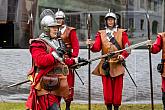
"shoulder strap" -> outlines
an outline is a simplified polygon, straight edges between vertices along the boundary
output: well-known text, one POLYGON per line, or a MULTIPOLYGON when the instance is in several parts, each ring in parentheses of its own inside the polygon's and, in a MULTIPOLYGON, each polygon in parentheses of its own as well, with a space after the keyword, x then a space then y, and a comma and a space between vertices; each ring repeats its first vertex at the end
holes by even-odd
POLYGON ((115 37, 110 36, 110 34, 107 34, 108 37, 110 37, 110 42, 117 47, 118 50, 121 50, 121 48, 117 41, 116 41, 115 37))

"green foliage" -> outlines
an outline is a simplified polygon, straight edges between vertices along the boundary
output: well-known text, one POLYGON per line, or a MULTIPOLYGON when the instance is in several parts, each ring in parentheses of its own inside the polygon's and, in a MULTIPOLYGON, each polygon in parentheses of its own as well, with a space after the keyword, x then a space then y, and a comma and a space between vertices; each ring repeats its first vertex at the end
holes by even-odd
MULTIPOLYGON (((1 102, 0 105, 0 110, 25 110, 25 103, 19 103, 1 102)), ((151 109, 151 105, 149 104, 123 104, 120 108, 120 110, 149 110, 151 109)), ((72 103, 71 108, 71 110, 87 110, 88 108, 88 104, 78 104, 72 103)), ((91 109, 92 110, 106 110, 106 108, 104 104, 92 104, 91 109)), ((155 110, 162 110, 162 104, 155 104, 154 106, 155 110)), ((65 105, 66 104, 62 103, 61 108, 61 110, 65 110, 65 105)))

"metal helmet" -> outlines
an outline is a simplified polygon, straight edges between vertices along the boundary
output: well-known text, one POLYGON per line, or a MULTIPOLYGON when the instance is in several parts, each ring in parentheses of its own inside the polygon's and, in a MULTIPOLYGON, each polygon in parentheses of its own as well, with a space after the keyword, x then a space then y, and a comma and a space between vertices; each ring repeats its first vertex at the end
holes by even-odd
POLYGON ((58 8, 58 10, 55 14, 55 16, 56 20, 57 18, 61 18, 64 19, 65 17, 65 15, 63 11, 60 11, 58 8))
POLYGON ((108 12, 105 17, 105 20, 107 20, 107 18, 111 17, 115 19, 116 21, 117 19, 116 14, 112 12, 108 12))
POLYGON ((41 21, 41 29, 43 29, 45 31, 49 31, 49 27, 54 26, 58 26, 59 25, 56 20, 55 20, 53 16, 47 15, 48 16, 44 16, 41 21))
POLYGON ((110 11, 110 8, 109 11, 105 16, 105 23, 106 27, 108 27, 107 24, 107 20, 109 17, 114 18, 115 22, 114 27, 118 26, 117 25, 117 18, 116 14, 110 11))
POLYGON ((40 19, 43 19, 44 16, 50 15, 51 16, 55 16, 54 12, 50 9, 46 9, 42 11, 40 15, 40 19))

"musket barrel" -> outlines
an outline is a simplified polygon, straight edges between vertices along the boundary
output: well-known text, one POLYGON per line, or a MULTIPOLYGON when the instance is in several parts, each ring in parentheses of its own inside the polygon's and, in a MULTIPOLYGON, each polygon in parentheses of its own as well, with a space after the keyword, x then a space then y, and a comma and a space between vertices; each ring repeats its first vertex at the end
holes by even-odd
POLYGON ((25 83, 30 82, 30 80, 25 80, 25 81, 17 83, 7 86, 7 88, 8 88, 16 86, 21 85, 25 83))

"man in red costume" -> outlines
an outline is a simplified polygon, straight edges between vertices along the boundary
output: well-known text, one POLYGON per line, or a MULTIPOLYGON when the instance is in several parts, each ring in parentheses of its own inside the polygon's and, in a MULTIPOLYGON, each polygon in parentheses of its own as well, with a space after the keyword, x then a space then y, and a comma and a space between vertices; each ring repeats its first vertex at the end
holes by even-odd
MULTIPOLYGON (((124 60, 130 54, 126 51, 123 51, 123 52, 116 54, 111 57, 102 58, 99 64, 92 73, 96 75, 102 76, 103 91, 105 104, 107 106, 107 110, 112 110, 112 105, 114 106, 114 110, 118 110, 120 105, 121 105, 122 95, 123 82, 124 68, 122 65, 122 63, 124 60)), ((117 28, 117 18, 115 14, 116 13, 108 12, 105 17, 105 21, 106 25, 105 30, 99 30, 96 35, 94 43, 88 39, 87 40, 87 44, 93 44, 91 48, 91 51, 94 52, 98 52, 102 50, 102 54, 106 54, 106 53, 115 51, 123 49, 126 47, 128 47, 130 45, 127 34, 125 31, 125 29, 121 29, 117 28)))
POLYGON ((161 33, 158 33, 156 41, 154 42, 151 48, 151 53, 155 54, 161 51, 162 49, 162 57, 161 62, 158 67, 159 68, 157 68, 160 73, 161 73, 162 81, 162 98, 163 106, 164 106, 163 110, 165 110, 165 65, 164 67, 165 61, 165 32, 161 33))
MULTIPOLYGON (((60 37, 62 38, 67 51, 67 55, 65 55, 66 61, 67 59, 66 63, 69 67, 74 64, 75 60, 78 56, 79 52, 79 44, 78 39, 76 33, 76 29, 72 27, 66 26, 64 22, 65 18, 65 15, 63 11, 58 10, 55 14, 55 17, 57 21, 61 26, 59 29, 60 33, 60 37)), ((69 98, 65 99, 66 105, 66 110, 70 110, 70 105, 72 100, 73 102, 74 90, 74 81, 75 77, 73 69, 69 69, 69 74, 67 75, 67 79, 69 87, 71 94, 67 97, 69 98)))
POLYGON ((41 27, 43 31, 42 36, 40 36, 40 38, 30 40, 30 51, 33 61, 33 65, 31 71, 30 71, 28 76, 32 83, 31 84, 31 88, 30 93, 28 99, 26 103, 26 106, 28 110, 60 110, 60 101, 59 97, 63 96, 63 97, 67 98, 69 94, 69 87, 67 81, 67 75, 69 72, 68 67, 65 63, 64 54, 61 50, 57 38, 58 24, 54 18, 54 16, 46 15, 48 16, 43 17, 41 21, 41 27))

